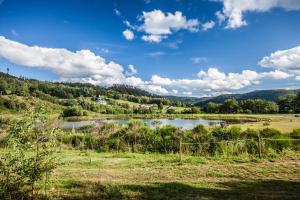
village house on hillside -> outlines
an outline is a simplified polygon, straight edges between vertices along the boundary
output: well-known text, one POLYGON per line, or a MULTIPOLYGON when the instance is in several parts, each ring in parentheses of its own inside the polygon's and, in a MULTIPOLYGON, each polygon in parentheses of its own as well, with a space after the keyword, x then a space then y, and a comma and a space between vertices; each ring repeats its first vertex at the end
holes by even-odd
POLYGON ((147 108, 154 107, 158 107, 158 105, 156 104, 140 104, 141 107, 146 107, 147 108))
POLYGON ((98 95, 95 100, 96 102, 97 103, 101 105, 107 105, 107 102, 103 99, 102 99, 100 95, 98 95))

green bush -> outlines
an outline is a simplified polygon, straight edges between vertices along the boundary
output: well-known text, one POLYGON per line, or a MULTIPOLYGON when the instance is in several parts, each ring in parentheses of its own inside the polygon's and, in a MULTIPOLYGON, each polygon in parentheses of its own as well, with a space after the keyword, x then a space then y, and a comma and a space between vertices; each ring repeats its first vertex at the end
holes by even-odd
POLYGON ((260 136, 264 138, 266 138, 279 137, 281 134, 282 133, 278 130, 271 128, 266 128, 260 131, 260 136))
POLYGON ((277 152, 281 152, 286 148, 292 147, 291 146, 291 141, 285 136, 281 135, 277 135, 270 138, 264 140, 265 149, 268 150, 270 148, 277 152), (273 139, 275 140, 272 140, 273 139))
POLYGON ((294 129, 290 134, 290 138, 293 139, 298 139, 293 141, 292 139, 292 148, 295 150, 299 151, 300 149, 300 128, 296 129, 294 129))
POLYGON ((214 138, 218 141, 226 140, 230 140, 231 138, 230 134, 228 134, 228 129, 221 127, 217 127, 212 129, 212 133, 213 137, 216 137, 214 138))
POLYGON ((71 106, 73 107, 68 107, 63 110, 62 116, 65 117, 78 116, 82 116, 86 113, 83 113, 82 109, 78 106, 71 106))
POLYGON ((240 138, 243 139, 258 139, 259 134, 257 130, 251 129, 247 128, 249 129, 247 129, 241 133, 241 134, 240 138))

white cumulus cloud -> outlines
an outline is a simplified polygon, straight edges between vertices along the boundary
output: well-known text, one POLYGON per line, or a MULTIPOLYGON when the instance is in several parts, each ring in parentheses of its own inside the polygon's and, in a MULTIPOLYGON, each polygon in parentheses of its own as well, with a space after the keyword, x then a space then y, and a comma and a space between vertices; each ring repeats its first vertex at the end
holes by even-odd
POLYGON ((131 64, 129 65, 128 66, 128 71, 126 71, 126 75, 128 76, 132 76, 137 74, 137 71, 135 67, 133 67, 135 66, 131 64))
POLYGON ((142 39, 148 42, 157 42, 155 43, 161 42, 163 38, 164 40, 169 35, 176 31, 183 29, 193 32, 194 32, 198 31, 198 27, 199 23, 197 19, 187 19, 180 11, 176 11, 173 15, 173 13, 165 13, 160 10, 152 10, 154 11, 147 12, 143 12, 143 14, 138 18, 142 21, 142 25, 139 26, 139 31, 142 31, 146 33, 142 37, 142 39))
POLYGON ((285 50, 279 50, 273 53, 272 53, 268 56, 263 57, 259 62, 258 64, 263 67, 266 67, 273 68, 285 71, 292 75, 300 75, 300 46, 298 46, 293 48, 285 50))
POLYGON ((217 12, 216 15, 219 20, 219 22, 224 22, 222 21, 227 20, 227 23, 226 28, 230 28, 233 29, 241 27, 247 25, 247 22, 244 18, 244 14, 247 12, 265 12, 273 8, 277 7, 282 8, 286 10, 299 10, 300 8, 300 1, 298 0, 215 0, 223 3, 223 7, 222 11, 217 12))
POLYGON ((206 91, 212 92, 228 90, 236 90, 244 88, 248 86, 255 85, 260 83, 262 79, 266 78, 277 79, 285 79, 289 77, 287 73, 279 71, 279 70, 268 72, 259 73, 251 70, 244 70, 240 73, 229 73, 227 74, 218 70, 217 68, 210 68, 206 71, 201 71, 197 74, 198 78, 196 79, 173 79, 161 77, 157 75, 153 75, 151 79, 151 84, 156 85, 160 85, 164 86, 180 88, 186 90, 191 90, 199 92, 208 92, 206 91))
POLYGON ((126 40, 133 40, 134 38, 134 34, 131 30, 127 29, 124 31, 123 32, 123 36, 124 36, 126 40))
POLYGON ((98 56, 89 50, 82 50, 74 52, 61 48, 50 48, 35 46, 28 46, 15 41, 9 40, 2 36, 0 36, 0 58, 3 58, 15 64, 29 67, 46 68, 58 75, 61 80, 88 82, 104 85, 111 84, 123 81, 124 77, 123 72, 123 67, 115 62, 108 62, 100 56, 98 56))
POLYGON ((202 30, 205 31, 206 31, 213 28, 215 26, 215 22, 213 21, 207 21, 209 22, 204 22, 206 23, 202 24, 202 30))

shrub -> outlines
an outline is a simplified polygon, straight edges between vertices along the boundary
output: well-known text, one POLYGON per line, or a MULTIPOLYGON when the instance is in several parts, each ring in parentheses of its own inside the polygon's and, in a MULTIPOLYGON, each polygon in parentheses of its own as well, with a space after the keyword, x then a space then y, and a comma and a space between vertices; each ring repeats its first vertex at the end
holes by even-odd
POLYGON ((222 127, 217 127, 212 129, 212 134, 218 142, 219 141, 226 140, 230 140, 231 138, 229 134, 228 133, 227 129, 222 127))
MULTIPOLYGON (((12 149, 0 156, 0 199, 30 199, 35 199, 35 193, 36 187, 46 174, 48 177, 58 164, 53 154, 53 148, 55 144, 55 129, 45 129, 46 119, 43 108, 39 108, 21 120, 13 123, 10 128, 9 137, 6 146, 12 149)), ((48 178, 46 178, 44 187, 46 188, 48 178)))
POLYGON ((257 131, 253 129, 248 129, 250 128, 246 129, 246 130, 242 132, 240 137, 242 138, 249 139, 253 139, 251 138, 255 139, 258 139, 259 134, 258 131, 257 131))
POLYGON ((281 132, 278 130, 271 128, 266 128, 260 131, 260 136, 265 138, 278 137, 281 135, 281 132))
POLYGON ((289 148, 291 146, 291 142, 290 140, 286 140, 284 139, 289 139, 286 137, 281 135, 277 135, 271 138, 268 138, 271 140, 264 140, 264 142, 266 150, 268 150, 268 148, 271 148, 277 152, 281 152, 284 150, 282 149, 289 148), (282 138, 283 140, 281 140, 282 138), (272 140, 273 139, 275 140, 272 140))
POLYGON ((78 116, 82 116, 84 114, 82 110, 79 106, 71 106, 73 107, 68 107, 63 110, 62 116, 65 117, 78 116))
POLYGON ((299 151, 300 149, 300 128, 296 129, 294 129, 290 134, 291 139, 296 139, 299 141, 294 140, 296 141, 292 141, 292 148, 295 150, 299 151))
POLYGON ((235 140, 239 138, 241 134, 242 130, 241 132, 241 127, 236 126, 232 126, 232 128, 231 126, 227 132, 228 136, 231 140, 235 140))

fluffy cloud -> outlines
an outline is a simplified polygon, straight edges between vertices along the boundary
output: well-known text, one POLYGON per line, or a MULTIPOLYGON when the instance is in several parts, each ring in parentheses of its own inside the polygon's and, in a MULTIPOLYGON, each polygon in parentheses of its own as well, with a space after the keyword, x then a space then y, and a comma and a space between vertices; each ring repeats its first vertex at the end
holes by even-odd
POLYGON ((274 71, 261 73, 261 77, 264 78, 268 78, 277 79, 275 80, 290 78, 288 77, 292 76, 287 73, 279 70, 276 70, 274 71))
POLYGON ((205 31, 206 31, 213 28, 215 26, 215 22, 213 21, 207 21, 209 22, 204 22, 206 23, 202 24, 202 30, 205 31))
POLYGON ((165 86, 172 85, 174 81, 168 78, 163 78, 157 75, 153 75, 151 78, 151 82, 156 85, 160 85, 165 86))
POLYGON ((130 65, 132 64, 128 65, 128 71, 126 71, 126 75, 128 76, 132 76, 137 74, 137 72, 136 68, 132 65, 130 65))
POLYGON ((197 75, 199 79, 176 79, 164 78, 157 75, 152 76, 151 80, 151 84, 155 85, 159 85, 171 87, 181 88, 185 90, 194 90, 200 92, 200 91, 207 92, 211 92, 229 90, 236 90, 244 88, 255 84, 259 84, 261 80, 265 78, 280 79, 284 79, 290 77, 287 73, 279 71, 278 70, 269 72, 258 73, 254 71, 248 70, 244 70, 240 73, 231 73, 225 74, 227 73, 221 72, 215 68, 210 68, 206 71, 200 71, 197 75))
POLYGON ((275 7, 279 7, 284 9, 287 10, 299 10, 300 8, 300 1, 298 0, 216 0, 223 3, 223 8, 222 12, 217 12, 216 15, 220 22, 224 21, 226 18, 227 22, 226 28, 231 28, 233 29, 241 27, 247 25, 247 23, 243 15, 247 12, 265 12, 275 7))
POLYGON ((83 50, 72 52, 66 49, 50 48, 35 46, 29 46, 13 41, 9 40, 2 36, 0 36, 0 58, 6 59, 12 63, 23 66, 45 68, 49 69, 59 76, 61 80, 89 82, 97 84, 106 85, 117 83, 124 80, 123 67, 115 62, 108 62, 103 58, 94 54, 94 53, 89 50, 83 50))
POLYGON ((164 38, 167 38, 167 36, 159 35, 144 35, 140 38, 143 40, 147 42, 152 42, 157 43, 161 42, 164 38))
POLYGON ((176 95, 177 93, 178 95, 178 90, 174 89, 172 89, 171 92, 176 95))
POLYGON ((123 30, 123 35, 126 39, 127 40, 133 40, 134 38, 134 34, 131 30, 127 29, 124 31, 123 30))
MULTIPOLYGON (((300 68, 294 66, 299 60, 295 53, 299 51, 292 50, 293 56, 287 56, 286 53, 280 54, 286 58, 290 62, 280 62, 280 65, 276 65, 271 59, 277 60, 277 56, 271 56, 263 58, 260 64, 265 66, 279 68, 273 71, 259 73, 251 70, 244 70, 239 73, 226 73, 222 72, 216 68, 210 68, 206 71, 201 70, 194 79, 173 79, 157 75, 153 75, 149 81, 143 81, 140 77, 136 77, 137 71, 133 65, 129 65, 126 73, 120 64, 113 62, 108 62, 103 58, 88 50, 82 50, 73 52, 66 49, 50 48, 35 46, 30 46, 6 39, 5 37, 0 36, 0 58, 3 58, 15 64, 29 67, 44 68, 51 70, 58 75, 60 81, 81 82, 89 83, 97 85, 108 86, 117 83, 129 84, 157 94, 171 94, 186 95, 190 96, 196 94, 215 94, 226 91, 228 92, 244 88, 253 85, 258 84, 265 79, 285 79, 292 76, 280 69, 287 69, 294 71, 300 68), (263 65, 270 62, 274 65, 263 65), (294 59, 292 65, 290 59, 294 59)), ((300 80, 300 76, 295 74, 296 80, 300 80)))
POLYGON ((270 54, 269 56, 266 56, 260 60, 258 64, 263 67, 267 67, 274 68, 281 70, 286 71, 291 74, 300 76, 300 46, 298 46, 293 48, 285 50, 280 50, 270 54))
POLYGON ((146 34, 142 36, 142 39, 149 42, 155 42, 157 43, 162 41, 162 39, 167 38, 167 35, 169 35, 176 31, 183 29, 188 30, 192 32, 194 32, 198 31, 198 27, 199 23, 197 19, 190 19, 188 20, 180 11, 176 11, 174 14, 170 13, 164 13, 160 10, 152 10, 154 11, 147 12, 143 12, 142 16, 138 17, 142 21, 142 25, 139 26, 139 31, 142 31, 146 33, 146 34))
POLYGON ((36 46, 30 46, 6 39, 5 37, 0 36, 0 58, 4 58, 12 63, 23 66, 49 69, 59 76, 59 81, 78 82, 90 83, 97 85, 107 86, 118 83, 133 85, 157 94, 169 94, 168 90, 160 86, 143 81, 141 78, 133 76, 138 73, 133 65, 128 65, 128 71, 124 74, 122 66, 114 62, 106 62, 104 58, 96 55, 92 52, 88 50, 83 50, 72 52, 66 49, 49 48, 36 46))
POLYGON ((225 18, 224 13, 223 15, 221 11, 217 11, 215 14, 218 20, 219 24, 223 23, 226 19, 226 16, 225 18))
POLYGON ((147 87, 145 89, 153 93, 160 94, 164 95, 169 94, 169 91, 161 86, 153 85, 149 84, 151 85, 147 85, 147 87))
POLYGON ((164 95, 165 94, 169 94, 170 92, 165 88, 160 85, 155 85, 150 82, 144 81, 140 78, 138 77, 133 76, 126 78, 125 83, 126 84, 141 88, 142 89, 149 91, 156 94, 160 94, 164 95))

